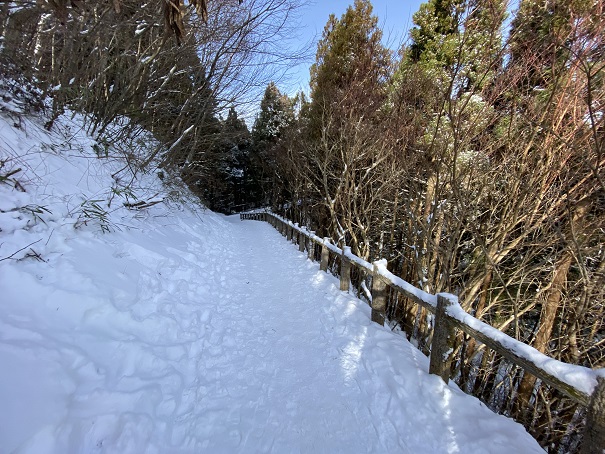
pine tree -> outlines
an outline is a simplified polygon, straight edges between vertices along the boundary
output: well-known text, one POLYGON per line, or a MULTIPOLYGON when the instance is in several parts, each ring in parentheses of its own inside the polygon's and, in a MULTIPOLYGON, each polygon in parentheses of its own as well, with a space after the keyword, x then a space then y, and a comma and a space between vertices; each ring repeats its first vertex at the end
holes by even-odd
POLYGON ((363 115, 368 119, 381 108, 391 64, 391 53, 381 44, 382 32, 378 26, 378 18, 372 15, 372 6, 369 0, 355 0, 354 6, 348 8, 340 20, 331 14, 325 27, 322 38, 318 44, 316 62, 311 68, 311 104, 310 108, 311 128, 313 135, 317 137, 326 120, 338 110, 348 112, 358 117, 363 115))
POLYGON ((527 75, 521 82, 529 93, 536 88, 541 89, 547 88, 561 71, 565 71, 565 63, 569 56, 569 47, 567 43, 571 31, 574 27, 574 22, 584 15, 590 15, 593 2, 586 0, 522 0, 518 12, 511 24, 510 66, 519 65, 528 70, 527 75))
POLYGON ((462 70, 464 92, 480 90, 490 83, 502 66, 503 54, 502 34, 504 21, 506 17, 506 0, 469 0, 467 7, 467 16, 464 22, 464 32, 462 38, 462 51, 460 65, 462 70))
POLYGON ((250 182, 250 189, 256 204, 263 205, 269 205, 274 200, 279 187, 283 186, 283 182, 277 183, 281 179, 278 174, 277 155, 279 151, 277 145, 284 131, 292 125, 295 119, 293 100, 280 92, 275 83, 271 82, 267 87, 260 105, 260 111, 255 121, 252 131, 252 142, 249 168, 250 182))
POLYGON ((413 16, 413 21, 415 25, 410 32, 412 43, 407 54, 409 61, 413 63, 421 62, 442 67, 449 67, 454 63, 457 45, 457 36, 460 31, 461 19, 464 8, 464 0, 431 0, 421 5, 418 11, 413 16))
POLYGON ((277 142, 283 130, 289 126, 294 120, 293 102, 285 95, 280 92, 275 83, 271 82, 267 87, 260 105, 260 111, 254 123, 252 134, 255 145, 259 148, 267 147, 277 142))

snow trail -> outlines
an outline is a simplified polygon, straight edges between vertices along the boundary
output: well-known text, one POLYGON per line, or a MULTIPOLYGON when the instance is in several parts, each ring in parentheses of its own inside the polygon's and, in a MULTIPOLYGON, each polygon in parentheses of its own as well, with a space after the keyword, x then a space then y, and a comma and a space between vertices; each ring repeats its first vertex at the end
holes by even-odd
POLYGON ((151 229, 145 236, 132 232, 117 232, 108 244, 103 237, 76 238, 68 242, 70 251, 43 273, 38 267, 5 268, 0 279, 0 288, 11 290, 10 279, 26 283, 5 299, 20 301, 9 316, 1 317, 0 359, 15 366, 1 375, 2 400, 8 410, 0 420, 0 440, 9 452, 42 453, 120 452, 183 452, 350 452, 542 452, 534 441, 517 423, 492 413, 477 400, 443 384, 438 377, 427 375, 428 360, 402 337, 370 322, 368 306, 338 289, 338 279, 323 272, 267 224, 207 214, 198 225, 181 220, 151 229))
MULTIPOLYGON (((241 365, 236 380, 229 380, 224 391, 230 398, 227 413, 219 419, 233 422, 233 428, 225 427, 207 447, 217 450, 228 437, 236 442, 228 451, 252 445, 264 451, 287 452, 492 452, 541 452, 536 443, 517 425, 518 434, 509 433, 511 421, 491 413, 480 402, 444 385, 439 378, 427 374, 428 360, 403 338, 370 322, 370 308, 355 298, 339 291, 337 278, 318 270, 318 264, 311 262, 265 222, 241 221, 231 216, 234 250, 226 251, 228 261, 235 266, 225 269, 227 288, 220 291, 223 305, 229 307, 229 316, 220 322, 233 328, 234 342, 222 342, 225 349, 223 358, 241 365), (247 433, 240 423, 254 421, 247 433), (241 396, 248 401, 242 408, 241 396), (246 389, 240 396, 236 391, 246 389)), ((217 405, 225 404, 225 398, 220 396, 217 405)), ((221 384, 217 383, 216 391, 220 394, 221 384)))

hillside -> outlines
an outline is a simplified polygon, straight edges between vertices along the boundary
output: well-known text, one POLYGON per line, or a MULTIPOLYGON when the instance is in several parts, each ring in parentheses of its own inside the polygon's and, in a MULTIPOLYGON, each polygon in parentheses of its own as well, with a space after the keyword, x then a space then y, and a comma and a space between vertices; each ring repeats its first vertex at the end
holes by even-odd
POLYGON ((477 453, 542 452, 523 427, 488 410, 482 403, 427 373, 428 360, 403 337, 370 322, 368 305, 338 290, 337 279, 322 272, 266 224, 218 215, 202 208, 180 186, 168 187, 156 172, 133 173, 135 157, 124 152, 131 144, 105 145, 86 135, 82 117, 69 113, 57 119, 50 133, 42 128, 46 118, 23 115, 18 103, 5 99, 0 117, 0 340, 0 403, 0 451, 21 453, 352 452, 446 452, 477 453))

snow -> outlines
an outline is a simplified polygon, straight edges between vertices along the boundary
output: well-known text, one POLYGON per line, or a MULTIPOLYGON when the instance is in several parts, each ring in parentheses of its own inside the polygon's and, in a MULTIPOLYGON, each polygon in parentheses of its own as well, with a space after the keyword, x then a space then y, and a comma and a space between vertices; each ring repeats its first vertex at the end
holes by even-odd
POLYGON ((388 281, 403 289, 407 294, 412 295, 419 301, 422 301, 431 306, 436 307, 437 303, 437 297, 411 285, 411 284, 390 272, 387 268, 387 263, 385 259, 380 261, 376 262, 379 275, 383 277, 388 281))
POLYGON ((572 386, 579 391, 587 395, 591 395, 597 383, 597 376, 603 374, 605 369, 595 370, 580 366, 565 363, 549 357, 530 346, 514 339, 504 333, 466 313, 458 303, 455 296, 449 295, 453 304, 446 308, 446 313, 455 319, 464 323, 473 329, 497 341, 508 350, 513 352, 520 357, 525 359, 532 363, 549 374, 572 386))
POLYGON ((135 31, 135 36, 137 36, 144 32, 147 28, 147 24, 144 23, 142 24, 137 25, 137 27, 135 31))
POLYGON ((366 271, 373 272, 373 265, 370 263, 353 254, 352 255, 351 248, 349 247, 344 247, 345 251, 344 254, 347 259, 356 264, 360 267, 366 270, 366 271))
MULTIPOLYGON (((303 233, 313 241, 318 244, 326 246, 330 252, 339 256, 343 254, 343 249, 340 248, 332 243, 330 238, 319 238, 314 232, 310 231, 305 227, 291 221, 275 213, 269 212, 269 215, 275 217, 288 225, 298 232, 303 233)), ((344 255, 346 258, 360 267, 371 273, 373 270, 373 265, 370 263, 353 254, 350 247, 344 246, 344 255)))
POLYGON ((136 200, 164 201, 139 211, 127 209, 120 191, 119 159, 96 157, 92 147, 95 141, 84 134, 79 115, 71 121, 65 115, 56 121, 53 134, 41 129, 42 120, 27 119, 20 130, 0 115, 0 159, 23 170, 14 176, 27 192, 15 189, 12 184, 0 184, 0 260, 0 303, 0 445, 2 453, 66 453, 405 452, 476 453, 543 452, 522 426, 492 412, 474 398, 428 374, 428 359, 398 334, 371 322, 369 306, 339 289, 338 279, 320 270, 267 223, 217 215, 179 199, 152 174, 138 175, 131 188, 136 200), (84 213, 94 199, 105 214, 84 213), (38 205, 48 211, 31 212, 38 205))

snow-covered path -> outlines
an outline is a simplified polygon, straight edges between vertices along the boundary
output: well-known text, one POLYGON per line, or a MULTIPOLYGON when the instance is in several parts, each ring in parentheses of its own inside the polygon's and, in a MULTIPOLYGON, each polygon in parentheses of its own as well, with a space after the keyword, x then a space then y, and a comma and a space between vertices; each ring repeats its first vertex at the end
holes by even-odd
POLYGON ((225 253, 230 265, 223 270, 225 287, 219 291, 221 306, 228 309, 225 317, 217 307, 214 331, 224 333, 217 346, 217 356, 204 364, 203 369, 232 371, 235 362, 239 369, 226 380, 218 373, 209 393, 209 407, 220 410, 210 413, 201 407, 198 419, 213 427, 209 432, 210 450, 296 452, 520 452, 541 451, 521 427, 491 413, 478 401, 444 386, 439 378, 427 375, 428 360, 404 339, 370 322, 369 309, 365 304, 339 291, 337 279, 318 270, 318 264, 311 262, 267 224, 230 217, 234 239, 225 253))
POLYGON ((480 453, 543 452, 522 427, 489 411, 483 404, 427 374, 428 360, 402 337, 370 322, 368 305, 338 290, 338 279, 323 272, 267 224, 207 213, 201 217, 161 217, 144 232, 125 231, 104 235, 81 232, 74 236, 71 226, 60 227, 47 243, 47 262, 3 263, 0 269, 0 363, 11 365, 0 374, 0 452, 34 453, 182 453, 327 452, 480 453))

